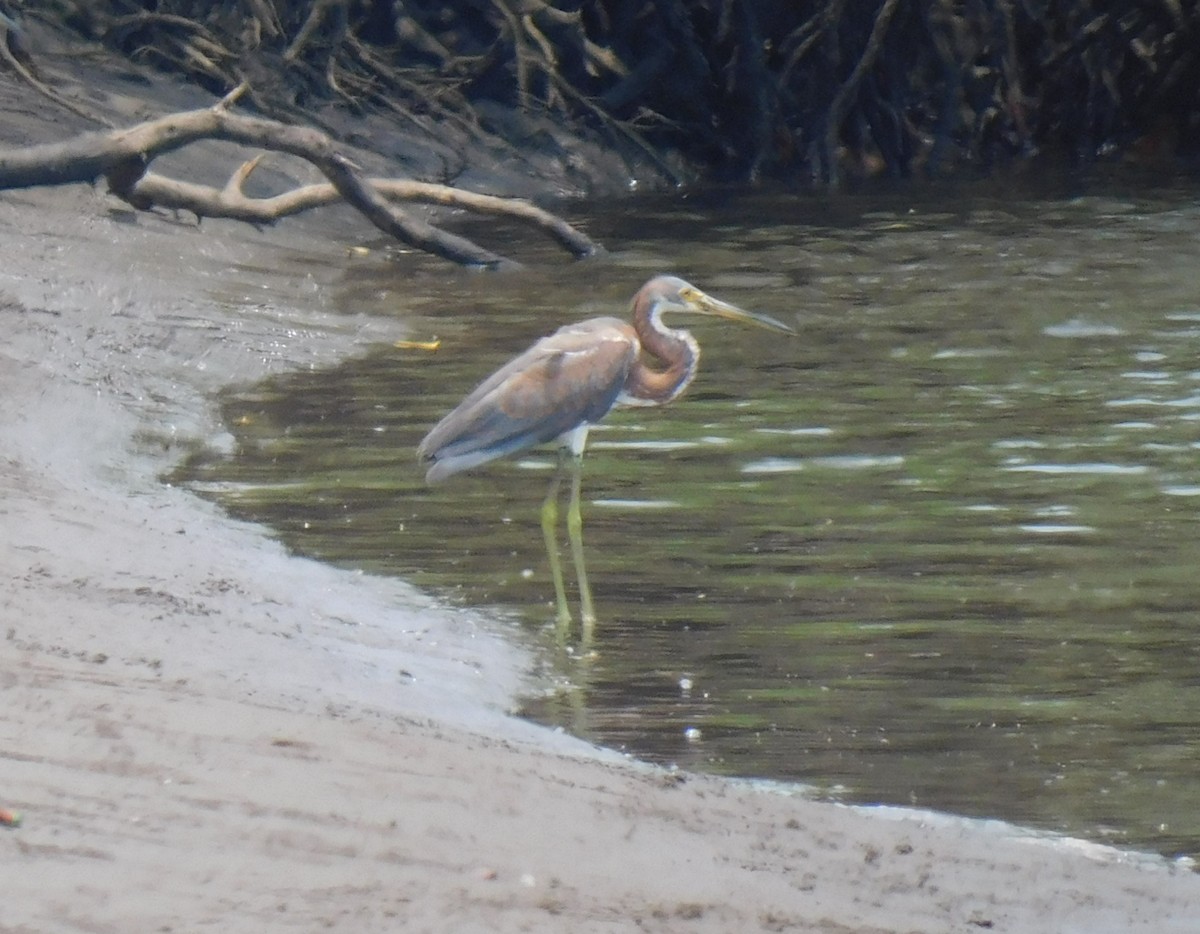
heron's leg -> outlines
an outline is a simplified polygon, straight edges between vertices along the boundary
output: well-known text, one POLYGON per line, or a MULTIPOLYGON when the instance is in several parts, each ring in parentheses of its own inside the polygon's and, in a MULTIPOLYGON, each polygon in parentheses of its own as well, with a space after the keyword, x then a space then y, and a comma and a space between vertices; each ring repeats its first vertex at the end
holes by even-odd
POLYGON ((555 591, 557 610, 557 622, 560 629, 560 635, 565 635, 565 631, 572 619, 566 597, 557 540, 558 499, 562 476, 562 467, 561 462, 551 482, 541 510, 541 520, 546 549, 555 591))
POLYGON ((567 516, 568 537, 577 576, 581 603, 581 619, 584 631, 584 638, 587 642, 589 634, 596 621, 592 596, 586 569, 582 537, 582 520, 580 500, 581 488, 581 458, 575 455, 572 459, 572 478, 570 499, 567 516))

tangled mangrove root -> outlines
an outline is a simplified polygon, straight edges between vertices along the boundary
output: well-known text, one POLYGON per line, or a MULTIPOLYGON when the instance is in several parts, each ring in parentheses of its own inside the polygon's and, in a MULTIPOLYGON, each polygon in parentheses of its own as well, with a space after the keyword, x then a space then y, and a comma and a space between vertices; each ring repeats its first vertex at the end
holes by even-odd
POLYGON ((183 73, 220 96, 246 79, 258 112, 287 119, 318 100, 390 110, 419 127, 425 119, 450 123, 489 143, 500 144, 486 105, 495 104, 551 115, 599 133, 633 167, 650 166, 668 180, 693 171, 739 181, 774 175, 833 185, 850 172, 938 173, 962 166, 976 169, 1043 151, 1083 160, 1115 156, 1153 142, 1185 156, 1200 154, 1200 6, 1195 3, 1075 0, 1052 4, 1031 0, 933 0, 924 4, 881 0, 478 0, 233 0, 219 4, 191 0, 2 0, 0 6, 65 25, 135 60, 183 73))

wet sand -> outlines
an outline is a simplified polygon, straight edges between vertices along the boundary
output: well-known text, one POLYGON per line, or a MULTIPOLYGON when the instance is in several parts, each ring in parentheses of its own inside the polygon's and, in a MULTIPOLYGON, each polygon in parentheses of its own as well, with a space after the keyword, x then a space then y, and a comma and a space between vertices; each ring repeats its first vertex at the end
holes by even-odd
MULTIPOLYGON (((212 505, 160 480, 189 449, 226 442, 214 399, 220 387, 296 367, 319 366, 404 335, 402 321, 340 314, 323 298, 323 281, 298 276, 289 293, 273 278, 269 301, 254 301, 255 272, 301 254, 339 251, 352 217, 260 232, 235 224, 130 214, 96 189, 77 187, 0 195, 0 777, 0 806, 23 812, 21 827, 0 830, 0 932, 57 932, 350 930, 471 931, 1184 932, 1200 930, 1200 877, 1183 867, 1090 844, 922 812, 841 807, 766 787, 653 769, 507 715, 531 662, 492 620, 441 605, 402 583, 333 569, 287 554, 263 529, 233 521, 212 505)), ((8 86, 0 94, 4 143, 65 133, 36 98, 8 86)), ((415 469, 401 450, 398 469, 415 469)))

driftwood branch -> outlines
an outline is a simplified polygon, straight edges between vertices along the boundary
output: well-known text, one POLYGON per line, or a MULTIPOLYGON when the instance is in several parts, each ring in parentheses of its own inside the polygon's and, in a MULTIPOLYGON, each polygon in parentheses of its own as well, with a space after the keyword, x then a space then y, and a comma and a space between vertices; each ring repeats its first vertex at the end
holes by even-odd
POLYGON ((446 186, 400 180, 366 178, 327 135, 316 129, 230 113, 229 108, 244 90, 242 86, 213 107, 163 116, 127 129, 87 133, 70 140, 13 150, 0 150, 0 189, 88 182, 104 175, 112 192, 140 210, 156 207, 186 209, 200 216, 230 218, 265 224, 340 199, 348 202, 384 232, 407 244, 461 264, 491 267, 509 265, 507 258, 400 210, 394 201, 417 201, 456 206, 483 213, 507 216, 542 229, 578 258, 598 252, 599 247, 566 222, 528 202, 466 192, 446 186), (243 194, 242 186, 258 163, 257 158, 238 168, 222 190, 172 179, 148 171, 152 159, 203 139, 217 139, 298 156, 318 167, 329 184, 305 186, 271 198, 252 198, 243 194))

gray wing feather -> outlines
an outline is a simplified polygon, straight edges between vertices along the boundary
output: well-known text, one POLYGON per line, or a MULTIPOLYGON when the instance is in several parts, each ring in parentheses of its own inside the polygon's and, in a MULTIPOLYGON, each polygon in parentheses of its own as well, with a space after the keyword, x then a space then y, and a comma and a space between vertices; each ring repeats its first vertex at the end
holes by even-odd
POLYGON ((632 328, 621 320, 609 317, 567 326, 540 341, 485 380, 429 432, 417 451, 422 461, 430 464, 428 478, 434 480, 517 451, 553 440, 583 423, 595 423, 614 406, 638 353, 638 343, 632 328))

